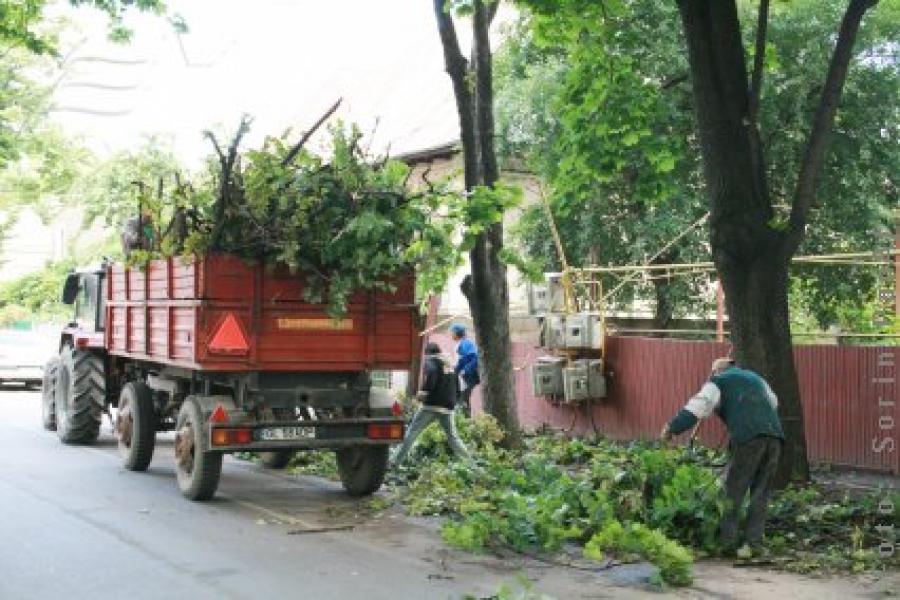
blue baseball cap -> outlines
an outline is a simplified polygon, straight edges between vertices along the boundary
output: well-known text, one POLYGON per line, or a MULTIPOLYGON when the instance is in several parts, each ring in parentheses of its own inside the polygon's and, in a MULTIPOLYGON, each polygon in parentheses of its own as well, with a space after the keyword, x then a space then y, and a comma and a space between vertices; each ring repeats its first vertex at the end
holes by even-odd
POLYGON ((462 336, 466 334, 466 329, 464 325, 458 323, 451 325, 450 330, 451 333, 462 336))

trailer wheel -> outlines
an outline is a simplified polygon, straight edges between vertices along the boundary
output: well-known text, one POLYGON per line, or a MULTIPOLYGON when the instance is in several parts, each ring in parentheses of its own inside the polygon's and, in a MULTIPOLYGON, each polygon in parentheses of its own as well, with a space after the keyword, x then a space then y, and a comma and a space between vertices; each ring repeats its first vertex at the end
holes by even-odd
POLYGON ((190 500, 208 500, 213 496, 217 488, 221 473, 223 454, 203 450, 204 421, 199 403, 191 397, 183 402, 177 418, 175 446, 177 481, 182 494, 190 500))
POLYGON ((387 445, 358 445, 340 448, 335 451, 340 478, 344 488, 349 495, 355 497, 370 495, 381 487, 388 468, 389 449, 387 445))
POLYGON ((145 471, 151 462, 154 451, 157 419, 151 389, 142 382, 129 382, 123 387, 119 401, 115 424, 119 450, 126 469, 133 471, 145 471))
POLYGON ((103 408, 105 403, 105 379, 103 359, 89 352, 69 348, 61 352, 54 397, 55 403, 57 434, 61 441, 68 444, 77 443, 91 443, 99 437, 103 408))
POLYGON ((267 451, 259 453, 259 461, 262 466, 271 469, 283 469, 289 464, 295 453, 293 450, 279 450, 275 451, 267 451))
POLYGON ((61 360, 56 356, 49 360, 45 366, 42 384, 42 424, 45 429, 51 431, 55 431, 57 427, 56 422, 56 402, 55 398, 59 365, 61 360))

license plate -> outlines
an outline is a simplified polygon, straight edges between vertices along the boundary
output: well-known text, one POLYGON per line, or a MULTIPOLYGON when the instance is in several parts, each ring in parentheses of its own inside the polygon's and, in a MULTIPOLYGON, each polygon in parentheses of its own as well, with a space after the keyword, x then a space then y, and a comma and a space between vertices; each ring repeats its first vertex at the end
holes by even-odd
POLYGON ((308 439, 315 438, 315 428, 311 427, 287 427, 272 427, 259 430, 259 439, 262 441, 285 440, 308 439))

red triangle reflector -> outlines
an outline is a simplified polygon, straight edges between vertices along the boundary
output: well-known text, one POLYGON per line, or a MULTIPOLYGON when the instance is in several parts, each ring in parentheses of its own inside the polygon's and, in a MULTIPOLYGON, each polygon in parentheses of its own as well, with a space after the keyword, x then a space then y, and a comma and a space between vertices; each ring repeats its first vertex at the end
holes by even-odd
POLYGON ((214 334, 208 344, 208 349, 210 353, 218 354, 239 355, 245 355, 249 353, 249 346, 240 323, 233 313, 227 313, 216 329, 214 334))
POLYGON ((210 422, 215 423, 228 423, 229 419, 228 415, 223 406, 219 404, 210 417, 210 422))

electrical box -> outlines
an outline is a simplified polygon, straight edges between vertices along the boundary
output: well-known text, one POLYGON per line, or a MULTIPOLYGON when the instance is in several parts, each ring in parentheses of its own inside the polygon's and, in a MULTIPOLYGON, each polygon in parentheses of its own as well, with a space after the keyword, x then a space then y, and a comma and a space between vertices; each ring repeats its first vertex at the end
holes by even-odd
POLYGON ((533 393, 537 396, 543 396, 562 395, 564 391, 563 388, 563 377, 562 372, 565 359, 561 357, 540 357, 537 362, 532 367, 532 379, 533 393))
POLYGON ((571 403, 584 401, 590 398, 588 383, 588 370, 585 361, 575 361, 574 366, 563 369, 563 377, 564 397, 565 401, 571 403))
POLYGON ((605 374, 604 371, 604 364, 602 359, 588 359, 580 362, 586 363, 586 367, 588 379, 588 387, 590 398, 595 399, 605 398, 607 394, 605 374))
POLYGON ((545 273, 545 280, 548 293, 548 311, 556 313, 566 312, 566 305, 564 291, 562 281, 562 273, 545 273))
POLYGON ((578 402, 606 397, 606 383, 602 359, 580 359, 572 362, 572 366, 563 369, 563 377, 564 397, 566 402, 578 402))
POLYGON ((598 313, 584 313, 567 315, 565 321, 565 347, 570 348, 585 348, 598 349, 602 348, 603 338, 603 334, 602 321, 598 313))
POLYGON ((552 349, 560 349, 566 347, 566 316, 561 314, 549 314, 544 322, 545 331, 544 335, 545 347, 552 349))
POLYGON ((549 311, 550 303, 549 289, 546 285, 540 284, 529 284, 527 289, 528 297, 528 306, 529 314, 533 316, 542 315, 549 311))

